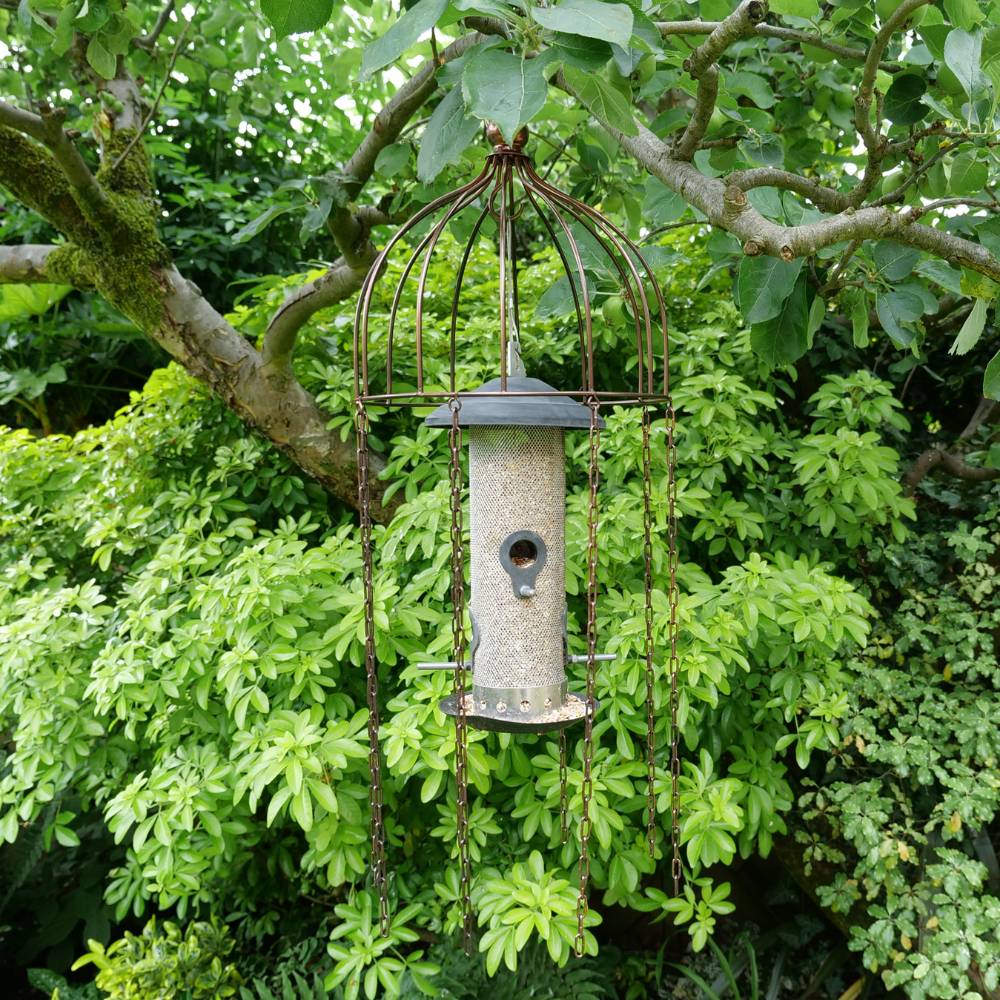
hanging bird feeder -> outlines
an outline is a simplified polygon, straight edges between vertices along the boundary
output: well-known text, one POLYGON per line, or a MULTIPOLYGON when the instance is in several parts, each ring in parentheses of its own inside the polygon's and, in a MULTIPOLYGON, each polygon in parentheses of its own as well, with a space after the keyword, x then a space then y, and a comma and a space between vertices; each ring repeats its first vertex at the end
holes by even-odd
POLYGON ((599 472, 601 413, 619 405, 641 408, 646 700, 647 818, 649 849, 655 849, 654 647, 652 601, 651 424, 655 413, 665 417, 667 433, 668 669, 670 679, 673 881, 679 893, 677 698, 677 619, 674 416, 669 393, 666 309, 655 276, 627 235, 595 210, 561 192, 537 174, 524 150, 526 129, 507 144, 495 127, 486 129, 493 148, 477 178, 428 204, 396 232, 373 264, 359 295, 354 336, 355 400, 362 538, 371 779, 371 847, 383 934, 389 927, 381 783, 368 446, 371 407, 437 405, 424 422, 448 431, 450 481, 453 660, 419 667, 452 671, 455 688, 439 707, 456 721, 457 832, 463 924, 467 944, 472 933, 471 870, 468 853, 467 727, 512 733, 559 732, 562 828, 566 840, 566 727, 582 722, 584 741, 577 951, 582 954, 589 871, 591 772, 597 663, 615 656, 599 651, 597 637, 599 472), (580 383, 572 389, 558 389, 526 373, 522 360, 516 225, 529 207, 561 261, 569 283, 579 336, 580 383), (459 308, 466 269, 487 218, 495 222, 499 277, 495 378, 475 387, 457 383, 459 308), (579 240, 584 232, 604 255, 628 309, 635 328, 634 386, 604 388, 596 380, 590 288, 579 240), (565 435, 569 432, 589 435, 586 622, 586 654, 569 655, 565 577, 565 435), (444 384, 425 378, 424 303, 430 263, 445 228, 467 210, 475 216, 456 276, 451 305, 449 362, 444 384), (385 338, 378 338, 385 366, 371 364, 370 310, 374 291, 396 246, 409 239, 413 245, 394 290, 385 338), (469 444, 469 638, 466 634, 466 540, 463 522, 462 436, 469 444), (416 275, 414 330, 404 349, 395 343, 399 305, 416 275), (585 689, 569 690, 567 666, 585 663, 585 689), (402 362, 414 384, 394 385, 394 368, 402 362))

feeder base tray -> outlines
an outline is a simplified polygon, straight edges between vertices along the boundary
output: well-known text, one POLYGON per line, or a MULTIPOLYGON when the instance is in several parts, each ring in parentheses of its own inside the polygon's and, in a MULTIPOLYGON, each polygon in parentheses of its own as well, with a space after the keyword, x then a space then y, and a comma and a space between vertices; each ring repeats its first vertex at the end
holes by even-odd
MULTIPOLYGON (((586 712, 586 699, 576 694, 567 694, 562 705, 537 714, 519 717, 518 710, 488 714, 477 710, 471 692, 465 694, 467 723, 473 728, 488 731, 518 733, 541 733, 560 730, 584 719, 586 712)), ((447 715, 453 717, 458 716, 458 704, 456 695, 450 695, 439 703, 440 709, 447 715)))

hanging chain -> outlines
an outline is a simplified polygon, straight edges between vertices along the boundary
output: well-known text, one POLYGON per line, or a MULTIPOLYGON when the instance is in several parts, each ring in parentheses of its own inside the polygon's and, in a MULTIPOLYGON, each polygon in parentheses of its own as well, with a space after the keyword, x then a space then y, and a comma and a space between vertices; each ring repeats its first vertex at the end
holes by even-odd
POLYGON ((568 840, 568 806, 567 783, 567 739, 565 729, 560 729, 558 735, 559 759, 560 805, 560 821, 561 843, 565 845, 568 840))
POLYGON ((358 481, 363 567, 363 587, 368 720, 370 784, 369 794, 371 858, 373 881, 379 896, 379 927, 382 937, 388 936, 390 926, 388 900, 383 817, 383 795, 380 758, 378 688, 375 640, 371 502, 369 483, 368 418, 364 403, 358 398, 355 413, 358 481))
POLYGON ((654 655, 652 590, 653 586, 652 542, 650 421, 650 412, 648 406, 643 405, 641 414, 642 422, 643 519, 644 529, 643 547, 644 581, 645 669, 646 722, 647 804, 646 810, 648 850, 651 858, 655 856, 656 832, 656 795, 655 791, 656 769, 655 760, 654 655))
POLYGON ((589 843, 591 832, 590 804, 593 791, 592 771, 593 755, 593 723, 595 711, 596 616, 597 594, 597 542, 600 428, 598 400, 591 398, 588 402, 590 412, 589 495, 587 557, 588 584, 587 589, 587 653, 586 676, 586 707, 584 719, 584 748, 582 792, 582 811, 580 825, 579 883, 577 905, 577 930, 574 945, 575 955, 581 958, 585 951, 585 921, 588 911, 588 887, 590 872, 589 843))
POLYGON ((667 424, 668 506, 669 635, 670 651, 669 667, 670 683, 670 711, 671 837, 672 855, 671 868, 674 896, 680 896, 682 876, 679 821, 680 805, 679 783, 680 769, 678 711, 678 612, 679 594, 677 578, 678 566, 677 528, 676 437, 676 416, 672 401, 668 399, 666 410, 667 424))
POLYGON ((456 828, 460 876, 459 903, 462 922, 463 946, 467 954, 472 954, 473 934, 471 895, 471 867, 469 855, 467 737, 466 668, 465 659, 466 653, 464 583, 464 546, 462 508, 462 478, 461 461, 462 433, 459 420, 461 401, 456 397, 449 402, 452 418, 449 434, 450 458, 450 475, 452 574, 451 592, 453 611, 454 694, 457 710, 455 718, 456 804, 456 828))

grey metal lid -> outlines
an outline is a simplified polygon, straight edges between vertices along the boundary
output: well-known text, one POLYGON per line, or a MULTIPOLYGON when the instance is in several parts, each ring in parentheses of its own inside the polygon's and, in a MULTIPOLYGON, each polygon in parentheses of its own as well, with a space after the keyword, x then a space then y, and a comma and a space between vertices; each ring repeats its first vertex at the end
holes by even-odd
MULTIPOLYGON (((501 393, 501 382, 499 378, 491 380, 469 394, 462 397, 459 418, 459 426, 542 426, 566 428, 590 428, 590 409, 568 396, 555 395, 558 390, 539 379, 520 376, 510 376, 507 380, 507 391, 502 395, 485 395, 477 397, 480 393, 501 393), (554 395, 519 395, 519 393, 550 393, 554 395)), ((450 404, 444 403, 431 412, 424 422, 429 426, 451 427, 452 419, 450 404)), ((605 426, 603 419, 599 418, 599 427, 605 426)))

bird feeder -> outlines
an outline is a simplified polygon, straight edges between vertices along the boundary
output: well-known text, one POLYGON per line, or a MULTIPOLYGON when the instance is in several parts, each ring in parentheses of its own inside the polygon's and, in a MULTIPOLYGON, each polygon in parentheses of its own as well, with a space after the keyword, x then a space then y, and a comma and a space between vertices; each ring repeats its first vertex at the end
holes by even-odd
POLYGON ((580 722, 583 729, 583 772, 577 950, 582 951, 588 874, 589 809, 598 662, 615 658, 600 650, 597 636, 600 448, 605 413, 620 405, 641 409, 646 700, 647 820, 650 851, 655 847, 654 651, 652 601, 651 425, 655 415, 665 417, 668 515, 664 541, 668 554, 670 616, 668 666, 670 680, 673 877, 679 892, 677 777, 676 543, 673 411, 669 395, 666 309, 654 275, 627 235, 593 208, 566 195, 539 176, 525 150, 525 130, 509 143, 491 126, 486 133, 493 147, 480 174, 467 184, 431 202, 397 230, 373 264, 359 295, 354 336, 355 402, 361 516, 369 720, 373 873, 380 897, 380 922, 384 933, 389 925, 382 803, 368 442, 372 408, 435 406, 424 423, 446 430, 450 457, 452 660, 418 666, 451 671, 454 689, 439 707, 456 722, 456 808, 463 920, 467 941, 471 933, 466 757, 467 727, 518 734, 557 732, 560 746, 562 830, 566 840, 566 728, 580 722), (522 324, 517 281, 519 262, 542 245, 553 245, 568 279, 579 342, 580 381, 575 387, 559 389, 525 372, 521 351, 522 324), (480 385, 459 385, 460 303, 467 266, 487 220, 492 220, 499 278, 495 377, 480 385), (566 578, 566 434, 586 434, 589 440, 585 654, 569 654, 566 578), (602 273, 614 275, 635 329, 634 385, 601 386, 596 379, 591 300, 595 291, 593 266, 585 266, 581 240, 604 255, 602 273), (467 234, 452 294, 447 367, 426 376, 424 312, 429 268, 444 231, 461 219, 467 234), (410 248, 392 294, 387 323, 374 335, 370 324, 374 292, 400 244, 410 248), (415 306, 412 335, 401 345, 395 341, 401 303, 410 288, 415 306), (468 534, 464 525, 463 438, 468 442, 468 534), (571 691, 568 674, 582 663, 583 689, 571 691), (470 586, 466 609, 466 570, 470 586))

